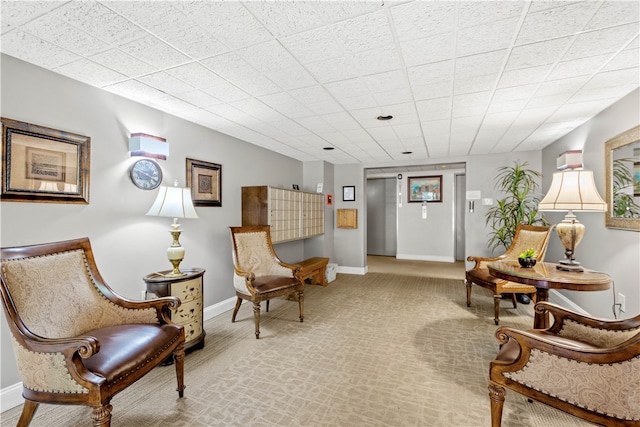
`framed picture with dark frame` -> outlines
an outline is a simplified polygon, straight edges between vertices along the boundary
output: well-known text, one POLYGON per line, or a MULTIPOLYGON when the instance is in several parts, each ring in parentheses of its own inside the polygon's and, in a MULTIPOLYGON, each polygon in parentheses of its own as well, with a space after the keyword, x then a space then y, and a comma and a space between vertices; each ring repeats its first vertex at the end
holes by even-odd
POLYGON ((195 206, 222 206, 221 194, 222 190, 221 183, 221 172, 222 166, 219 164, 203 161, 187 158, 186 161, 186 178, 187 185, 191 190, 192 199, 195 206))
POLYGON ((355 201, 355 186, 343 186, 343 201, 355 201))
POLYGON ((2 183, 0 198, 4 201, 89 204, 90 162, 90 137, 1 117, 3 142, 2 153, 2 183))
POLYGON ((442 175, 435 176, 426 176, 408 177, 408 202, 442 202, 442 175))

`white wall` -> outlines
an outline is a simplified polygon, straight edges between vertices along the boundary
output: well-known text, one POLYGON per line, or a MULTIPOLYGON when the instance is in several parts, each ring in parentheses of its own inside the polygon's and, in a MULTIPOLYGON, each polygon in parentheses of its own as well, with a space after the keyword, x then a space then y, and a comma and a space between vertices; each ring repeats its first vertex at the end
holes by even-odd
MULTIPOLYGON (((196 207, 199 219, 181 220, 184 230, 180 240, 187 252, 182 267, 201 267, 206 269, 204 280, 204 306, 210 306, 233 296, 231 247, 228 226, 241 224, 241 208, 240 187, 246 185, 269 185, 290 187, 292 183, 302 183, 303 163, 219 133, 3 55, 1 59, 1 113, 4 117, 89 136, 91 142, 90 205, 4 202, 0 203, 0 243, 3 247, 64 240, 86 236, 91 240, 98 266, 106 282, 125 297, 140 298, 145 285, 141 278, 147 274, 172 267, 166 259, 166 248, 172 243, 168 230, 171 219, 145 216, 158 191, 141 191, 131 183, 128 170, 133 161, 128 152, 128 136, 130 132, 142 132, 166 138, 170 146, 170 157, 165 161, 159 161, 164 173, 164 184, 171 185, 175 178, 184 187, 186 174, 185 157, 222 164, 222 207, 196 207)), ((1 339, 1 388, 19 382, 7 326, 3 319, 1 339)), ((300 241, 276 245, 276 250, 283 261, 294 262, 305 256, 304 244, 300 241)), ((320 256, 309 252, 306 257, 320 256)))
MULTIPOLYGON (((609 274, 615 282, 615 291, 622 293, 626 296, 627 311, 620 316, 624 318, 640 314, 640 232, 606 228, 604 214, 576 212, 577 219, 585 225, 586 231, 582 241, 576 249, 576 259, 586 267, 609 274)), ((594 178, 600 195, 605 198, 605 183, 604 146, 605 142, 640 123, 640 90, 636 90, 624 98, 553 144, 543 150, 544 190, 548 189, 558 156, 569 149, 583 149, 584 168, 594 171, 594 178)), ((612 319, 613 288, 607 291, 592 292, 562 291, 562 293, 592 315, 612 319)), ((564 258, 564 251, 555 235, 551 240, 546 259, 554 260, 564 258)), ((549 213, 548 216, 553 222, 560 222, 565 213, 549 213)))

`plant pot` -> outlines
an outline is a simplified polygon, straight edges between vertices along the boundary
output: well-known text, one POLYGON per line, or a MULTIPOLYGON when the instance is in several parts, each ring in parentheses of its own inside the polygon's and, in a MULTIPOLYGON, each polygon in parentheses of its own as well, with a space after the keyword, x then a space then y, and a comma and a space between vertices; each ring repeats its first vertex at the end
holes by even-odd
POLYGON ((521 267, 528 268, 534 267, 537 261, 533 258, 518 258, 518 261, 521 266, 521 267))

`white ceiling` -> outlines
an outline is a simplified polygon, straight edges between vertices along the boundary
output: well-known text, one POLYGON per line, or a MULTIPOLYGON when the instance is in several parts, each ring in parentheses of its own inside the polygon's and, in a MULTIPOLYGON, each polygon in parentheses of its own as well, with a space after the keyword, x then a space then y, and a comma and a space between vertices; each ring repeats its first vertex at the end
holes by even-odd
POLYGON ((640 2, 636 1, 285 1, 1 1, 1 52, 302 161, 323 160, 334 164, 418 161, 458 156, 542 149, 639 86, 639 56, 640 2), (394 115, 391 121, 375 120, 379 115, 394 115))

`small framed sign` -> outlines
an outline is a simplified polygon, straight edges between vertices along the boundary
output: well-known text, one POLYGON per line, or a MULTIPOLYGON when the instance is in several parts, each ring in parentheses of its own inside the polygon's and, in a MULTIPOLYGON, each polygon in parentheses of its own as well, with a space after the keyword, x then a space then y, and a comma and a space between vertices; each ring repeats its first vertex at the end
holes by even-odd
POLYGON ((343 186, 343 201, 355 201, 355 186, 343 186))

